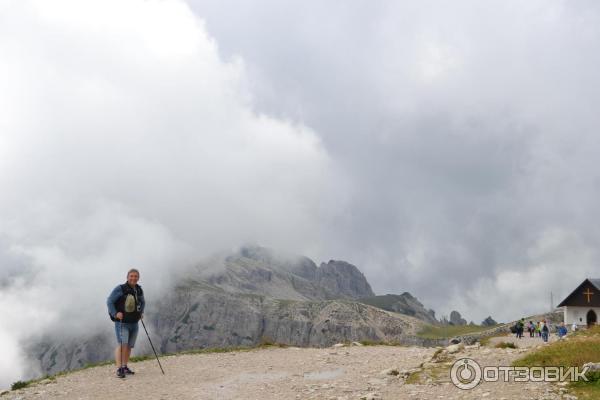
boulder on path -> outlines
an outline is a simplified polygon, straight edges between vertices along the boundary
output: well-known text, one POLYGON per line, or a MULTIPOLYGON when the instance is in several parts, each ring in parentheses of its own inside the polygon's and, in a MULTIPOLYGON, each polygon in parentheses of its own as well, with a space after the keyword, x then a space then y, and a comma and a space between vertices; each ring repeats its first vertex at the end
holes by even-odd
POLYGON ((465 347, 461 344, 452 344, 446 347, 447 354, 453 354, 458 352, 465 347))

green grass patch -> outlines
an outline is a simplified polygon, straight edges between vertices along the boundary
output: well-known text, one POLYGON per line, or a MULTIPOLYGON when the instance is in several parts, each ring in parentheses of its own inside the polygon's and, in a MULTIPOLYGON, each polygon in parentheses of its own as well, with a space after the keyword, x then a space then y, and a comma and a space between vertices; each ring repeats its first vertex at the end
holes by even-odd
POLYGON ((405 383, 408 384, 416 384, 414 385, 425 384, 429 382, 429 381, 438 383, 443 382, 449 381, 450 373, 450 367, 446 365, 438 365, 440 366, 431 367, 418 370, 412 373, 406 378, 405 383))
POLYGON ((14 382, 11 386, 11 390, 16 390, 28 387, 31 383, 30 381, 16 381, 18 382, 14 382))
POLYGON ((400 295, 396 295, 389 294, 385 295, 382 295, 363 298, 359 299, 358 301, 364 304, 370 305, 379 308, 390 311, 394 311, 393 306, 400 302, 405 302, 404 296, 400 295))
POLYGON ((424 371, 420 370, 410 374, 405 380, 405 384, 421 384, 423 380, 424 371))
POLYGON ((593 327, 588 329, 582 329, 575 332, 570 332, 567 337, 574 338, 572 337, 583 338, 581 337, 587 338, 591 337, 592 338, 599 338, 600 340, 600 325, 597 325, 593 327))
MULTIPOLYGON (((11 385, 11 389, 12 391, 22 389, 38 383, 44 380, 55 381, 56 377, 56 376, 64 374, 68 373, 67 372, 63 372, 54 376, 46 375, 42 377, 25 381, 19 381, 15 382, 11 385)), ((7 391, 2 393, 5 394, 9 392, 7 391)))
POLYGON ((495 328, 491 326, 469 325, 453 325, 441 326, 425 325, 421 331, 417 333, 417 336, 428 339, 438 339, 451 338, 453 337, 482 332, 493 328, 495 328))
POLYGON ((569 390, 570 394, 575 395, 580 400, 596 400, 600 398, 600 380, 593 380, 589 382, 574 382, 569 385, 569 390))
POLYGON ((515 366, 562 366, 566 367, 575 366, 581 367, 585 362, 597 362, 600 358, 600 338, 578 337, 572 337, 571 339, 553 343, 528 354, 514 363, 515 366))
MULTIPOLYGON (((134 363, 148 360, 153 359, 155 358, 154 354, 150 355, 143 355, 130 357, 130 362, 134 363)), ((112 363, 111 361, 110 363, 112 363)))
POLYGON ((505 348, 515 349, 519 347, 514 343, 512 342, 503 342, 505 341, 497 343, 494 347, 496 348, 507 349, 505 348))
POLYGON ((365 346, 404 346, 403 344, 396 342, 379 341, 367 340, 364 340, 357 342, 365 346))

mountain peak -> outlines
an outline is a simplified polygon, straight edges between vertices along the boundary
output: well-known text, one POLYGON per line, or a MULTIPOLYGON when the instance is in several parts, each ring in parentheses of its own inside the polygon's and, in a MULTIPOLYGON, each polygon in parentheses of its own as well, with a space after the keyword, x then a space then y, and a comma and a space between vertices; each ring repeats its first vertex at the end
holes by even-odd
POLYGON ((317 271, 317 280, 320 286, 325 288, 334 293, 338 294, 342 297, 347 297, 356 299, 364 297, 374 296, 372 289, 362 272, 355 266, 347 262, 339 260, 331 260, 327 263, 322 263, 317 271))

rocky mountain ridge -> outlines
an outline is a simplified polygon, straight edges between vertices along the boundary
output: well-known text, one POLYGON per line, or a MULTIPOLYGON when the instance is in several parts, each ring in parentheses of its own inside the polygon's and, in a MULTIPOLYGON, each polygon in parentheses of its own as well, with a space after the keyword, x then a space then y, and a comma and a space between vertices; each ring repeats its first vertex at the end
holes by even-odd
POLYGON ((390 311, 406 315, 412 316, 420 320, 422 320, 431 324, 437 324, 438 322, 435 316, 435 311, 431 309, 427 309, 413 296, 409 292, 405 292, 400 295, 393 294, 389 294, 378 296, 367 297, 359 299, 360 302, 390 311))
POLYGON ((215 287, 233 293, 258 294, 278 299, 295 300, 312 300, 355 299, 374 295, 372 289, 364 276, 357 267, 344 261, 331 260, 327 263, 323 263, 318 267, 311 259, 301 256, 280 255, 268 249, 260 247, 244 247, 238 252, 227 256, 222 260, 212 260, 212 265, 200 264, 191 275, 191 281, 201 281, 215 287))

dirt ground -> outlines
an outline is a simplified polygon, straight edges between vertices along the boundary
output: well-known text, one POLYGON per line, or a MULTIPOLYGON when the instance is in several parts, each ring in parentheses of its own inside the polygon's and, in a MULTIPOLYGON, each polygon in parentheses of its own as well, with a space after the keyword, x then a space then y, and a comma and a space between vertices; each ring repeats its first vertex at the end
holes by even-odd
POLYGON ((492 338, 490 346, 478 348, 465 348, 454 354, 441 353, 432 358, 437 349, 431 348, 384 346, 348 346, 319 349, 311 348, 270 348, 239 352, 170 356, 161 359, 166 375, 162 376, 155 359, 131 364, 136 374, 123 380, 115 378, 115 368, 111 366, 96 367, 61 376, 55 380, 5 394, 1 400, 32 399, 130 399, 134 396, 143 399, 253 399, 261 400, 276 399, 485 399, 557 399, 570 398, 564 387, 549 383, 483 382, 471 390, 460 390, 450 382, 449 369, 454 360, 465 357, 473 358, 481 365, 508 365, 533 347, 543 345, 541 339, 492 338), (492 346, 499 341, 514 341, 519 349, 497 349, 492 346))

